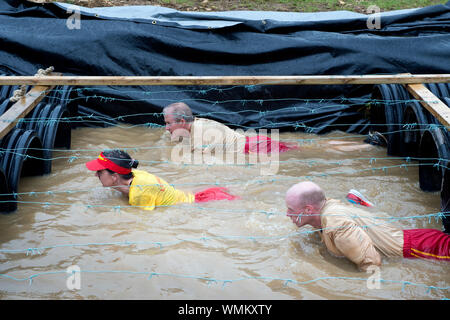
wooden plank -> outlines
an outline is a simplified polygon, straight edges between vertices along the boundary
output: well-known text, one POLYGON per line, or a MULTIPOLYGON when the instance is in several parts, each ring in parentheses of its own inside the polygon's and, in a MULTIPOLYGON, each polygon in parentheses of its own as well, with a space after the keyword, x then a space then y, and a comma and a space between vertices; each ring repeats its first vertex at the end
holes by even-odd
POLYGON ((414 98, 420 101, 420 103, 438 119, 440 123, 446 126, 447 130, 450 130, 450 107, 445 104, 437 97, 427 88, 422 84, 408 84, 404 86, 411 94, 414 98))
POLYGON ((25 76, 4 76, 0 77, 0 85, 16 85, 20 84, 35 85, 61 85, 84 86, 109 85, 121 86, 146 85, 316 85, 333 84, 337 85, 358 84, 383 84, 396 83, 401 84, 424 83, 446 83, 450 82, 450 74, 425 74, 421 75, 401 74, 393 75, 351 75, 347 76, 335 75, 325 75, 315 76, 311 75, 295 76, 47 76, 43 77, 25 76))
POLYGON ((48 92, 54 88, 54 86, 35 86, 22 98, 9 108, 4 114, 0 116, 0 139, 4 137, 17 123, 17 119, 24 117, 45 97, 48 92))

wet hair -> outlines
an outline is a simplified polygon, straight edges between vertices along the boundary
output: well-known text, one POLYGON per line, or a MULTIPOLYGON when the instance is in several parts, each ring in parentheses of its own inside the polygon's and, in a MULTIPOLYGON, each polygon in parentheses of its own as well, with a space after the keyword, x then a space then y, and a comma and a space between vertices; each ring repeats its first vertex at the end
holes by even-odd
POLYGON ((170 114, 172 114, 174 118, 174 120, 178 122, 179 120, 183 119, 187 122, 193 122, 194 118, 192 112, 190 108, 186 103, 181 102, 177 102, 169 105, 163 108, 163 113, 168 113, 168 110, 171 110, 170 114))
MULTIPOLYGON (((107 150, 103 151, 103 155, 106 157, 115 164, 128 169, 137 168, 139 164, 139 161, 131 158, 129 154, 124 151, 116 149, 112 150, 107 150)), ((133 178, 133 173, 131 172, 128 174, 119 174, 119 176, 123 179, 127 180, 133 178)), ((109 169, 106 169, 110 174, 117 173, 109 169)))

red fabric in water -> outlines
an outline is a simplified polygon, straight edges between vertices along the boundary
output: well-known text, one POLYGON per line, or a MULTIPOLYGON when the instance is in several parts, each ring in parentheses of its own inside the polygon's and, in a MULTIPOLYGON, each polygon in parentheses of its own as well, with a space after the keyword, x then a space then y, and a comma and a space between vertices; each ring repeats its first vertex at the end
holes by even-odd
POLYGON ((228 193, 226 188, 222 187, 213 187, 196 193, 195 196, 195 202, 205 202, 217 200, 232 200, 239 199, 239 197, 237 196, 232 195, 228 193))
POLYGON ((277 152, 282 153, 293 149, 297 149, 299 147, 294 144, 284 143, 279 141, 273 140, 267 136, 260 135, 256 136, 250 136, 252 137, 246 136, 246 143, 244 152, 247 154, 250 153, 266 153, 277 152))
POLYGON ((403 230, 404 237, 403 256, 406 258, 424 258, 450 261, 450 235, 446 234, 439 230, 435 229, 410 229, 408 230, 403 230))

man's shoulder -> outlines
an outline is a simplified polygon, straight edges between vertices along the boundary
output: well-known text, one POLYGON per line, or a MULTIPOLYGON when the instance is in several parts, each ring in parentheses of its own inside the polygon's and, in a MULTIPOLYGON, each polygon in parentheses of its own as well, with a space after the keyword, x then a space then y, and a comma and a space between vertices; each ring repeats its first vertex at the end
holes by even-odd
POLYGON ((349 215, 352 209, 351 207, 336 199, 327 199, 326 203, 322 211, 321 210, 321 215, 322 225, 325 225, 324 232, 335 232, 336 227, 355 223, 352 220, 349 215))
POLYGON ((346 204, 345 204, 341 201, 337 199, 332 199, 328 198, 327 197, 326 202, 322 210, 323 213, 331 211, 336 211, 340 212, 342 211, 346 212, 350 207, 346 204))
POLYGON ((199 118, 195 117, 194 120, 193 124, 196 125, 214 126, 225 126, 225 125, 215 120, 204 118, 199 118))

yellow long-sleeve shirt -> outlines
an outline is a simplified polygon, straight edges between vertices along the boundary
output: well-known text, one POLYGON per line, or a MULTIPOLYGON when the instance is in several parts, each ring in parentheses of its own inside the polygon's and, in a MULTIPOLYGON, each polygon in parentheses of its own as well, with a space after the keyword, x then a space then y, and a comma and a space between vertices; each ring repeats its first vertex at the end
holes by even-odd
POLYGON ((173 205, 180 203, 193 203, 195 200, 195 196, 191 193, 178 190, 171 186, 164 180, 148 172, 134 169, 132 171, 134 176, 129 191, 129 205, 138 206, 146 210, 153 210, 157 206, 173 205))

